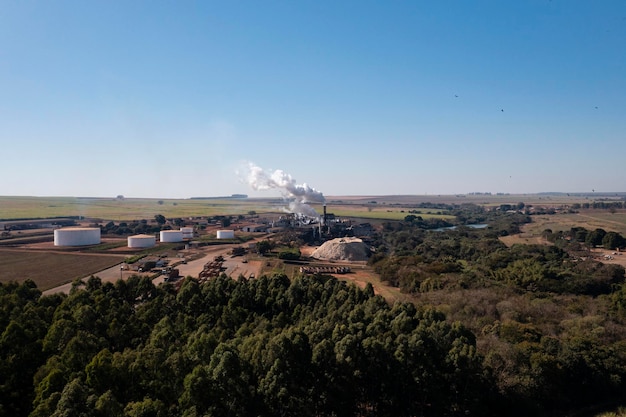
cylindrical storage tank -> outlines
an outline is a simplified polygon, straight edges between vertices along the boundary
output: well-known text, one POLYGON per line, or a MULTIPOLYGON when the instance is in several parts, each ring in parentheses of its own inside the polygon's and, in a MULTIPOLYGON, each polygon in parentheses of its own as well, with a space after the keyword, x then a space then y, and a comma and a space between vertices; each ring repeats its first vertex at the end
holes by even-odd
POLYGON ((183 234, 181 230, 162 230, 164 231, 160 231, 160 241, 163 242, 181 242, 183 239, 183 234))
POLYGON ((85 228, 77 227, 75 228, 63 228, 54 230, 54 246, 82 246, 99 244, 101 241, 101 228, 85 228))
POLYGON ((128 236, 128 248, 148 248, 156 246, 156 236, 143 234, 141 235, 128 236))
POLYGON ((218 230, 217 233, 217 239, 230 239, 234 238, 234 230, 218 230))
POLYGON ((189 239, 193 238, 194 228, 192 227, 181 227, 180 229, 182 233, 183 238, 185 239, 189 239))

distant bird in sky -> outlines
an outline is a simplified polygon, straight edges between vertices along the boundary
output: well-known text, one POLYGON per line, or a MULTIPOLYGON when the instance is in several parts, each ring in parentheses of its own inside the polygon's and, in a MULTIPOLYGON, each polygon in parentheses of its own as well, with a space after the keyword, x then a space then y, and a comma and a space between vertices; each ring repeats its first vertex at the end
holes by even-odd
POLYGON ((455 97, 458 98, 459 96, 455 94, 455 97))
POLYGON ((501 108, 501 112, 504 112, 503 108, 502 110, 501 108))

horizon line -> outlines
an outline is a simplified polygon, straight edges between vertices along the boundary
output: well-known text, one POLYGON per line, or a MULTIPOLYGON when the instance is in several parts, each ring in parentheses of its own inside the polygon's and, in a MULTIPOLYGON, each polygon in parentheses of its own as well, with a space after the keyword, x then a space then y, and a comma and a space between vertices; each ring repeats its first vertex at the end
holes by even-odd
MULTIPOLYGON (((626 197, 626 191, 584 191, 574 192, 552 191, 545 191, 541 192, 528 192, 524 193, 506 192, 479 192, 457 193, 435 193, 413 194, 346 194, 324 195, 325 199, 336 198, 360 198, 383 197, 461 197, 470 196, 474 197, 489 196, 530 196, 539 195, 582 196, 596 196, 600 197, 615 196, 622 196, 626 197)), ((131 199, 144 199, 157 200, 161 199, 174 200, 228 199, 266 199, 271 198, 284 199, 284 197, 276 196, 250 196, 246 194, 233 194, 229 196, 203 196, 181 197, 139 197, 119 195, 117 196, 99 196, 57 195, 0 195, 0 198, 65 198, 88 199, 110 199, 114 200, 131 199)))

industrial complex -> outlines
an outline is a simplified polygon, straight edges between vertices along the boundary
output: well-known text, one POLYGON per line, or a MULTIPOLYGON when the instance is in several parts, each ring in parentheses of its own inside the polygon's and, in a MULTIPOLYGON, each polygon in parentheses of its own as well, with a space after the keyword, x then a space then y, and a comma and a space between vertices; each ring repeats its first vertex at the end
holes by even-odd
MULTIPOLYGON (((307 248, 293 268, 294 273, 314 274, 323 272, 344 275, 352 271, 349 264, 338 265, 333 263, 365 262, 368 251, 366 241, 357 258, 354 250, 347 250, 347 240, 331 242, 335 239, 358 236, 366 240, 373 230, 370 225, 341 219, 327 212, 325 204, 321 215, 301 204, 292 207, 294 212, 268 213, 264 215, 199 217, 160 219, 136 221, 109 221, 82 218, 23 220, 4 223, 3 239, 0 239, 0 248, 39 251, 54 253, 79 253, 84 256, 111 255, 112 268, 95 274, 110 281, 125 278, 135 274, 151 276, 156 281, 179 283, 181 277, 191 276, 201 281, 223 274, 253 278, 261 275, 262 269, 279 267, 281 261, 274 255, 258 252, 257 243, 263 241, 272 242, 272 245, 281 245, 280 241, 299 242, 307 248), (314 256, 313 251, 325 242, 329 243, 314 256)), ((63 268, 55 270, 61 284, 63 281, 63 268)), ((85 279, 96 272, 85 271, 85 279)))

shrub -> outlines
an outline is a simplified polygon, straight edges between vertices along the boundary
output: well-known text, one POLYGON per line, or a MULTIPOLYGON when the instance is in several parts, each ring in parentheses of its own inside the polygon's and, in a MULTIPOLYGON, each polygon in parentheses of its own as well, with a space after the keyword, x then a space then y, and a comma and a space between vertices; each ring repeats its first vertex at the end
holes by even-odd
POLYGON ((296 248, 292 249, 290 249, 281 251, 279 252, 278 257, 279 259, 288 260, 297 260, 300 258, 301 254, 300 250, 296 248))

